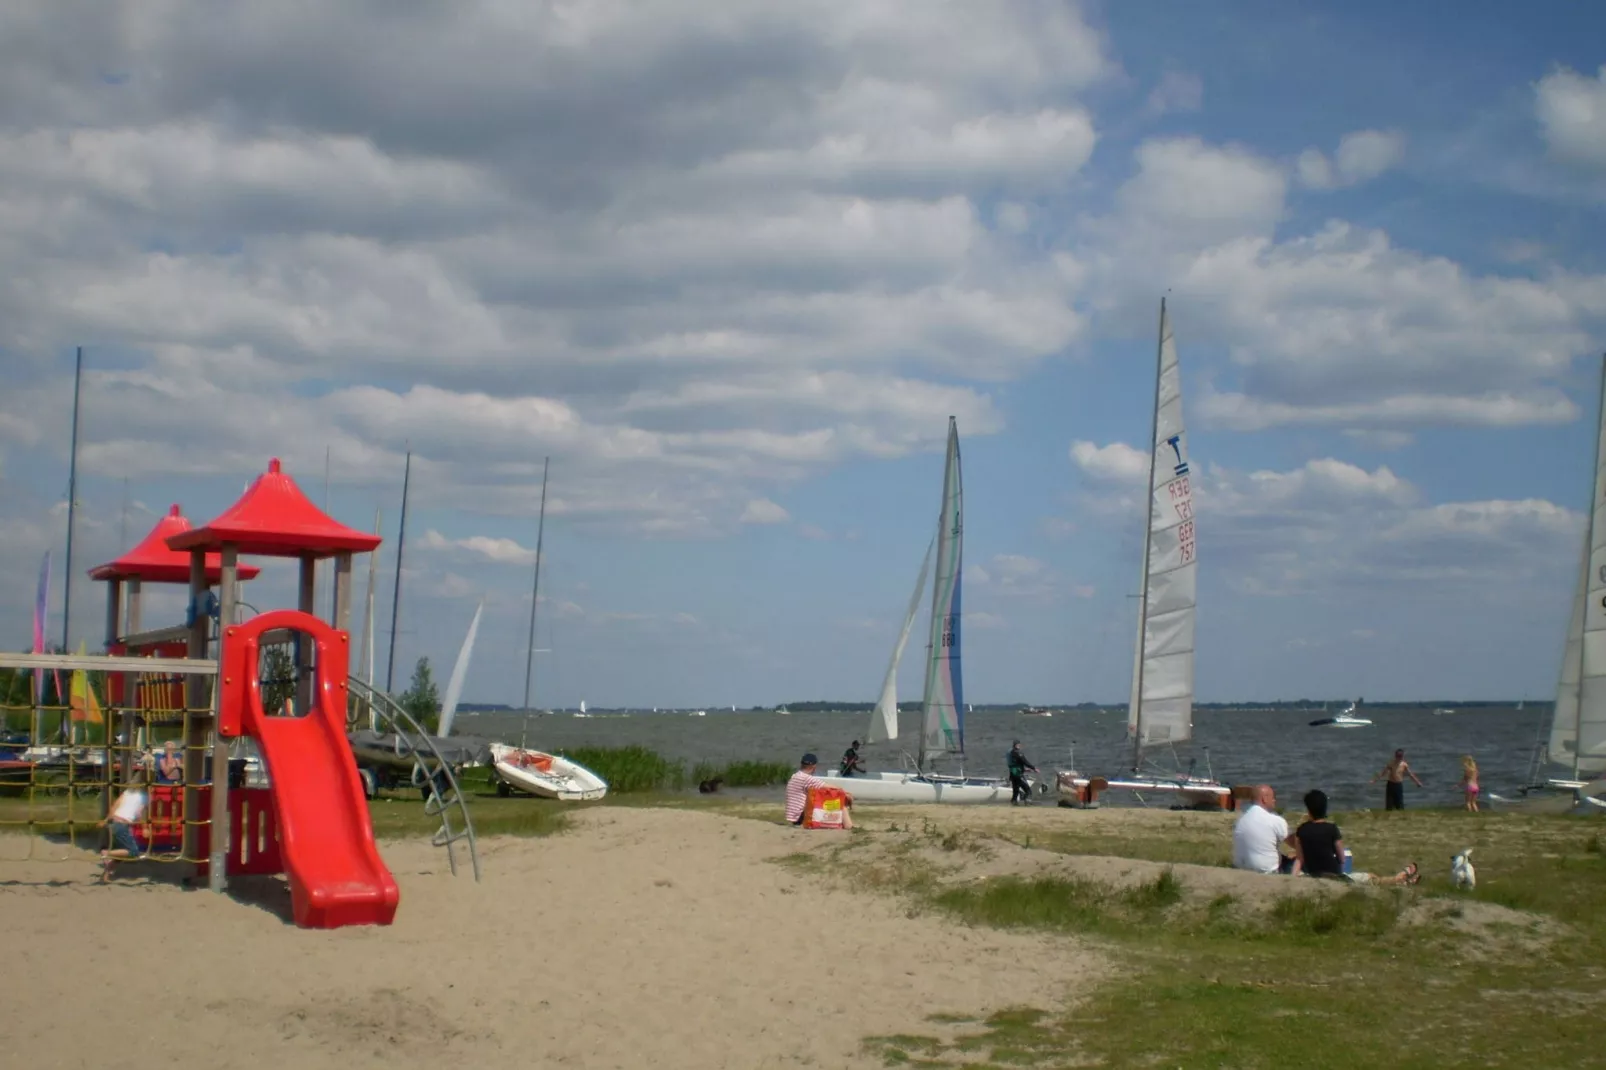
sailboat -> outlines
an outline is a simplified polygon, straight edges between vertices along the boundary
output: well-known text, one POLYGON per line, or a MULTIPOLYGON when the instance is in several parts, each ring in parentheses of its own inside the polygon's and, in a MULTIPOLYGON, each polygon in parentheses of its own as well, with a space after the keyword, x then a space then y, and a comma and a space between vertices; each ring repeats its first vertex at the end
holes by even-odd
POLYGON ((1603 357, 1600 410, 1598 415, 1596 453, 1592 484, 1592 504, 1563 654, 1562 667, 1546 756, 1550 762, 1571 766, 1571 777, 1549 778, 1548 787, 1573 791, 1578 801, 1604 805, 1594 797, 1606 793, 1606 357, 1603 357))
POLYGON ((937 534, 928 549, 877 703, 872 711, 867 738, 872 743, 898 738, 896 676, 918 607, 928 571, 935 554, 929 640, 918 756, 912 769, 855 776, 827 776, 820 779, 853 795, 856 801, 972 803, 1008 801, 1013 794, 1007 779, 970 777, 937 773, 933 766, 939 759, 964 757, 963 736, 964 709, 961 664, 961 579, 963 531, 962 482, 957 421, 950 415, 942 503, 937 534))
MULTIPOLYGON (((483 599, 477 608, 449 679, 439 717, 437 734, 426 737, 436 752, 453 767, 486 765, 493 759, 489 741, 476 737, 452 736, 452 731, 483 609, 483 599)), ((412 774, 417 741, 409 740, 412 746, 404 746, 399 736, 371 730, 348 733, 348 738, 370 797, 377 788, 394 786, 401 777, 412 774)))
POLYGON ((1072 770, 1056 773, 1058 792, 1090 805, 1103 788, 1177 794, 1185 806, 1227 806, 1232 792, 1211 777, 1143 773, 1144 748, 1158 744, 1174 745, 1192 739, 1197 558, 1191 482, 1177 352, 1164 297, 1159 316, 1155 394, 1150 444, 1148 500, 1128 728, 1132 744, 1132 775, 1118 778, 1085 777, 1072 770))

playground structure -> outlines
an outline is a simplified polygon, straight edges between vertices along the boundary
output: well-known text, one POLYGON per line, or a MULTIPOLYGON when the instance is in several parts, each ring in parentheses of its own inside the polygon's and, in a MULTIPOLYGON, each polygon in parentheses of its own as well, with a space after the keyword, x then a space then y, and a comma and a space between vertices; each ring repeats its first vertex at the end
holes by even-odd
MULTIPOLYGON (((442 819, 432 842, 446 849, 453 874, 457 869, 455 846, 465 840, 477 880, 480 872, 471 822, 453 772, 421 729, 391 699, 348 675, 351 558, 378 547, 380 537, 345 527, 312 506, 275 459, 234 505, 206 526, 192 530, 175 507, 135 549, 90 575, 108 582, 106 657, 0 654, 0 666, 57 672, 89 669, 107 672, 108 713, 117 713, 122 731, 114 741, 110 721, 101 721, 99 746, 56 748, 49 761, 28 763, 29 832, 65 831, 69 839, 88 822, 75 816, 84 797, 98 794, 94 822, 104 819, 112 792, 142 765, 143 733, 153 725, 181 726, 183 771, 178 783, 152 785, 141 858, 192 864, 214 891, 225 891, 229 874, 286 873, 296 922, 308 927, 390 923, 400 899, 395 884, 377 851, 362 784, 346 733, 357 709, 395 731, 414 759, 412 782, 424 790, 426 813, 442 819), (240 554, 295 557, 300 562, 298 609, 273 611, 239 622, 238 584, 260 571, 239 561, 240 554), (139 632, 141 583, 188 580, 190 598, 183 627, 139 632), (334 557, 333 619, 328 624, 314 616, 317 561, 334 557), (65 814, 34 812, 40 775, 57 778, 66 771, 65 814), (245 786, 247 759, 231 753, 253 745, 259 754, 267 786, 245 786)), ((42 742, 44 719, 37 705, 31 716, 30 743, 42 742)))

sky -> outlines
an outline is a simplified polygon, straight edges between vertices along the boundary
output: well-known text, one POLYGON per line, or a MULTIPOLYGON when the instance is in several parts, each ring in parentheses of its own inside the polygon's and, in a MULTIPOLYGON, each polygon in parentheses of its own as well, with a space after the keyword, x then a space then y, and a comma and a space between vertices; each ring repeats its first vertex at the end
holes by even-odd
MULTIPOLYGON (((198 524, 224 510, 274 456, 337 519, 368 529, 382 509, 377 632, 385 650, 405 452, 413 461, 395 680, 425 655, 446 675, 479 600, 486 604, 465 699, 521 700, 543 458, 551 457, 534 690, 538 706, 746 706, 814 698, 873 701, 937 515, 947 417, 958 417, 966 483, 964 679, 969 702, 1123 702, 1130 682, 1158 301, 1169 299, 1194 470, 1199 570, 1198 698, 1545 698, 1553 694, 1587 503, 1606 326, 1606 8, 1565 2, 1239 3, 908 0, 562 0, 241 4, 61 1, 0 11, 0 646, 26 647, 41 556, 54 554, 51 635, 60 636, 74 348, 85 348, 70 641, 102 639, 104 591, 82 573, 134 543, 174 501, 198 524)), ((266 561, 244 598, 261 609, 293 602, 291 564, 266 561)), ((924 612, 899 687, 918 698, 924 612)), ((180 619, 177 593, 149 602, 147 625, 180 619)))

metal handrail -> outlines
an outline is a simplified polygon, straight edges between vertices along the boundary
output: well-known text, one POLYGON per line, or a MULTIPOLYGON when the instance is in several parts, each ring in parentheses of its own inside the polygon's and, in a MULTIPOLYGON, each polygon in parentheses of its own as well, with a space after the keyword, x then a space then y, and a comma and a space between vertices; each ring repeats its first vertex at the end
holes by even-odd
POLYGON ((460 840, 466 840, 476 883, 482 879, 476 839, 468 806, 449 763, 435 746, 434 738, 391 696, 354 675, 349 677, 350 693, 357 701, 347 705, 347 730, 354 731, 358 724, 358 707, 364 707, 363 712, 374 714, 396 739, 395 752, 398 757, 413 759, 410 782, 424 792, 426 816, 440 816, 442 825, 432 838, 432 845, 446 848, 451 873, 457 874, 457 862, 453 845, 460 840), (461 827, 454 830, 451 817, 454 810, 461 815, 461 827), (440 790, 440 778, 445 778, 447 790, 444 796, 440 790))

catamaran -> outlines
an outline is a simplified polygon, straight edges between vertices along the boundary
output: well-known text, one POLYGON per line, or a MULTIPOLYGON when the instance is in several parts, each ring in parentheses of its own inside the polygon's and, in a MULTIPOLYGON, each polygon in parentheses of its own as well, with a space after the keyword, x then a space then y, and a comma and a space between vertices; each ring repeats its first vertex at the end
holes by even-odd
POLYGON ((919 751, 912 768, 897 772, 878 772, 860 776, 830 776, 819 778, 852 794, 855 801, 971 803, 1000 802, 1012 798, 1008 779, 964 776, 939 774, 933 767, 938 759, 964 759, 964 709, 961 664, 962 605, 961 588, 963 521, 961 462, 956 418, 949 418, 942 505, 936 535, 928 549, 868 728, 867 741, 874 744, 899 738, 896 677, 935 552, 930 627, 919 751))
POLYGON ((1082 776, 1074 770, 1056 772, 1058 792, 1089 805, 1104 788, 1177 794, 1185 806, 1227 806, 1231 790, 1210 777, 1143 771, 1144 748, 1158 744, 1174 745, 1192 738, 1197 555, 1186 431, 1183 419, 1178 357, 1164 298, 1160 305, 1155 396, 1149 454, 1149 496, 1140 588, 1139 615, 1127 728, 1133 744, 1131 776, 1112 778, 1082 776))
POLYGON ((1563 656, 1559 685, 1546 755, 1550 762, 1571 766, 1571 777, 1548 779, 1548 787, 1572 791, 1579 801, 1603 805, 1594 797, 1606 794, 1606 357, 1603 357, 1600 411, 1598 415, 1596 453, 1592 484, 1592 504, 1563 656))

